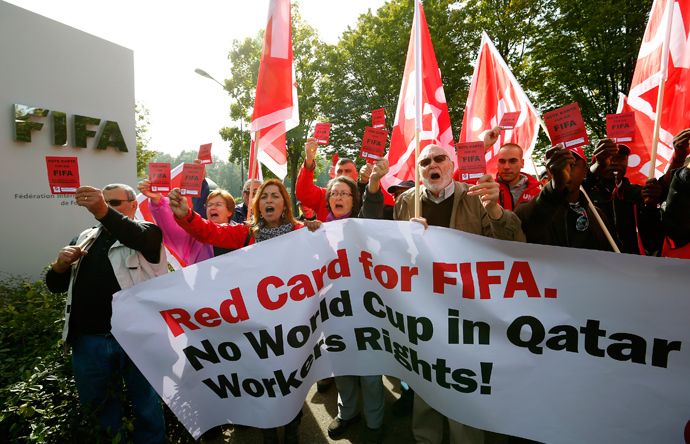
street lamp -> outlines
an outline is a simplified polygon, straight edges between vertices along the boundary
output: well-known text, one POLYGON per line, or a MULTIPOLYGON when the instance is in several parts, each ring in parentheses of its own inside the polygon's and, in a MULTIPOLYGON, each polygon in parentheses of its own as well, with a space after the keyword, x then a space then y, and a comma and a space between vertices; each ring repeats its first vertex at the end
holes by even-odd
MULTIPOLYGON (((241 142, 240 157, 241 177, 240 175, 240 187, 242 188, 244 183, 243 160, 243 116, 240 121, 241 125, 241 129, 240 138, 241 142)), ((218 81, 205 71, 197 67, 194 72, 204 77, 212 80, 221 86, 230 95, 230 91, 227 90, 225 86, 218 81)))

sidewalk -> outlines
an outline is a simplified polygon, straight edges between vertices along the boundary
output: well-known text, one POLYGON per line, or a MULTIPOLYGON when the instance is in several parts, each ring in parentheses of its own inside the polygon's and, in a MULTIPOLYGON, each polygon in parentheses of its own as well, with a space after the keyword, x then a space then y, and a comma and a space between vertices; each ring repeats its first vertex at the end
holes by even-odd
MULTIPOLYGON (((328 437, 327 428, 330 423, 337 413, 337 391, 334 383, 326 393, 318 393, 314 384, 311 388, 303 406, 303 416, 300 428, 300 444, 328 444, 332 443, 343 444, 352 443, 357 444, 362 442, 361 436, 366 422, 363 420, 353 425, 339 440, 333 440, 328 437)), ((384 376, 383 380, 386 388, 386 410, 384 420, 384 437, 383 444, 415 444, 411 429, 412 414, 402 418, 394 416, 391 411, 392 404, 400 395, 398 379, 384 376)), ((216 440, 212 444, 230 443, 235 444, 261 444, 263 439, 261 430, 253 428, 239 428, 227 427, 224 433, 224 441, 216 440)), ((492 433, 487 433, 485 444, 507 444, 506 436, 492 433)), ((445 426, 443 443, 448 444, 448 430, 445 426)), ((282 440, 283 429, 279 428, 279 436, 282 440)))

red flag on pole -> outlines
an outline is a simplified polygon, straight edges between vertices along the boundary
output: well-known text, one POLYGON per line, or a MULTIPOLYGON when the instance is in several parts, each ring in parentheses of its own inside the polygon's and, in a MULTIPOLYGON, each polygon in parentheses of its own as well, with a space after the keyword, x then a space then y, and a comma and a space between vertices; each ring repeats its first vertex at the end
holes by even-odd
POLYGON ((628 98, 622 94, 617 113, 628 112, 635 112, 635 142, 626 144, 632 149, 628 161, 628 171, 626 176, 633 183, 644 184, 649 175, 651 164, 651 156, 655 119, 660 118, 660 126, 654 174, 657 178, 664 173, 673 155, 673 136, 685 128, 690 127, 690 65, 690 1, 655 0, 642 42, 628 98), (657 112, 658 97, 662 78, 666 78, 663 90, 661 114, 657 112))
MULTIPOLYGON (((483 31, 480 49, 469 92, 459 141, 465 143, 483 141, 485 134, 499 124, 505 113, 519 111, 520 115, 513 129, 502 131, 498 141, 486 154, 487 172, 494 174, 497 170, 497 154, 500 147, 507 143, 514 143, 523 148, 524 159, 529 159, 536 142, 540 120, 535 109, 487 34, 483 31)), ((532 162, 527 162, 524 167, 527 172, 534 174, 532 162)))
POLYGON ((449 115, 440 74, 421 1, 417 0, 417 6, 408 49, 407 57, 391 139, 389 151, 387 155, 391 171, 381 180, 384 189, 405 180, 414 180, 415 122, 417 113, 421 119, 420 150, 430 144, 437 144, 446 150, 451 158, 455 159, 455 153, 449 115), (415 70, 415 58, 418 51, 419 71, 415 70), (419 43, 415 45, 416 29, 419 29, 419 43), (416 87, 418 74, 421 87, 416 87), (420 50, 415 52, 415 46, 419 46, 420 50))
MULTIPOLYGON (((256 154, 258 161, 265 165, 277 176, 283 179, 287 173, 287 161, 285 140, 285 133, 299 124, 297 93, 293 60, 293 52, 291 36, 291 19, 290 0, 271 0, 270 4, 258 78, 253 114, 250 130, 254 141, 256 132, 259 131, 259 146, 256 154)), ((253 161, 250 160, 250 169, 253 169, 253 161)))

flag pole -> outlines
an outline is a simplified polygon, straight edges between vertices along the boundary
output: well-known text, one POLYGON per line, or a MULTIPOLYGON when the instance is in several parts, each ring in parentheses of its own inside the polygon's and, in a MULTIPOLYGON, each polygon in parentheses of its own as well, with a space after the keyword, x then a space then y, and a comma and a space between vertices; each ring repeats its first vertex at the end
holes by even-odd
POLYGON ((667 3, 666 18, 666 30, 662 47, 662 59, 659 73, 660 79, 655 117, 655 121, 652 145, 652 150, 650 154, 650 167, 648 176, 649 180, 655 177, 657 150, 658 146, 662 111, 665 86, 666 79, 668 74, 668 67, 669 45, 672 22, 673 12, 675 1, 670 1, 667 3))
POLYGON ((414 29, 415 73, 415 218, 419 218, 422 216, 421 212, 420 189, 420 174, 418 164, 420 145, 420 135, 422 123, 421 115, 422 91, 422 77, 421 72, 422 68, 421 45, 420 18, 419 6, 422 0, 415 0, 414 21, 413 25, 414 29))
POLYGON ((252 151, 252 155, 250 159, 250 164, 249 168, 251 179, 249 193, 249 199, 250 203, 248 206, 247 221, 251 221, 251 216, 253 196, 253 189, 255 180, 255 176, 257 176, 257 153, 260 140, 260 130, 257 130, 256 133, 254 148, 252 151))

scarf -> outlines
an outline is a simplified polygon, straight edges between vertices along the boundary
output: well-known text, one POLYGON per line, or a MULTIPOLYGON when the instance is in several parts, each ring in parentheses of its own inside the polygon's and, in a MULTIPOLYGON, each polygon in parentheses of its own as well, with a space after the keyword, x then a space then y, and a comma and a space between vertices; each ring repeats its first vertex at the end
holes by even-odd
POLYGON ((339 220, 349 218, 352 212, 351 210, 350 212, 349 212, 342 216, 337 218, 334 216, 332 212, 328 214, 326 222, 329 222, 335 220, 339 220))
POLYGON ((284 234, 291 232, 294 228, 294 223, 284 223, 277 227, 273 228, 264 227, 258 230, 255 236, 255 242, 258 243, 262 241, 268 240, 278 236, 284 234))

